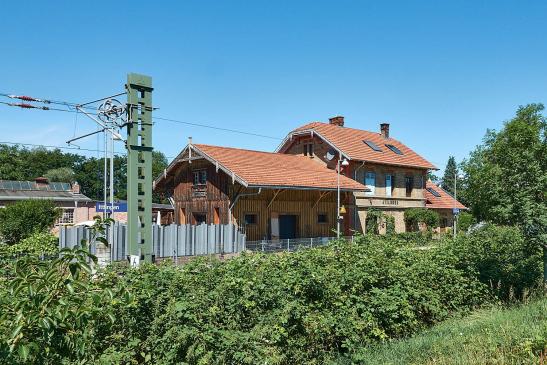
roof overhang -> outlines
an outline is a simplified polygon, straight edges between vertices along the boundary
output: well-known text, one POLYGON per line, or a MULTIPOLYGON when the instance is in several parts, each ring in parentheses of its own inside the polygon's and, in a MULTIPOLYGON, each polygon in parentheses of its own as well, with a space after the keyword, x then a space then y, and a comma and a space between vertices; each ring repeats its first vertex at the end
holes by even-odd
POLYGON ((0 201, 5 201, 28 200, 43 200, 62 201, 85 202, 90 202, 93 201, 89 198, 82 198, 60 197, 48 197, 26 196, 0 196, 0 201))
POLYGON ((347 159, 347 160, 351 160, 351 157, 346 153, 337 147, 331 141, 326 138, 320 133, 313 129, 304 129, 306 130, 293 131, 288 134, 282 141, 275 151, 277 153, 284 153, 286 150, 287 142, 291 141, 295 137, 310 134, 312 137, 316 135, 323 140, 330 146, 337 151, 339 155, 347 159))
MULTIPOLYGON (((337 187, 327 188, 329 187, 320 187, 298 186, 274 185, 248 185, 249 188, 275 189, 298 190, 303 190, 326 191, 338 191, 337 187)), ((361 192, 366 192, 370 190, 366 189, 357 189, 340 187, 340 191, 361 192)))
POLYGON ((188 144, 167 167, 161 175, 154 180, 154 189, 163 179, 167 178, 168 173, 172 170, 179 164, 185 162, 184 157, 188 151, 189 157, 189 162, 191 162, 192 156, 192 152, 196 153, 211 163, 215 166, 217 170, 221 170, 227 174, 232 177, 233 181, 238 183, 245 187, 249 185, 245 180, 223 165, 217 160, 207 154, 194 145, 192 144, 188 144))
MULTIPOLYGON (((337 151, 339 155, 349 160, 353 159, 346 153, 337 147, 333 142, 329 140, 325 137, 321 133, 316 131, 314 128, 309 129, 294 131, 290 132, 282 141, 275 151, 279 153, 284 153, 288 147, 288 142, 292 140, 294 137, 306 135, 311 135, 312 137, 316 135, 324 141, 330 146, 337 151)), ((429 167, 419 166, 404 164, 399 164, 384 162, 379 162, 369 161, 353 158, 354 161, 375 163, 385 165, 405 167, 421 169, 430 170, 440 170, 436 166, 432 165, 429 167)))

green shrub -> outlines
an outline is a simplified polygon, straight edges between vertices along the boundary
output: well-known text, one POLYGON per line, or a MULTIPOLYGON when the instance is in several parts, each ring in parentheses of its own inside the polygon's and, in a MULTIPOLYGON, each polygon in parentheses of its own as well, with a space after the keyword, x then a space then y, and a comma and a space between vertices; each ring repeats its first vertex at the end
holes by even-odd
POLYGON ((405 210, 404 215, 404 219, 407 226, 413 231, 419 231, 419 225, 424 223, 427 227, 427 230, 431 230, 434 228, 439 226, 440 218, 438 213, 430 209, 422 208, 413 208, 405 210))
POLYGON ((491 302, 489 286, 501 297, 512 289, 517 292, 533 284, 539 272, 529 269, 539 265, 519 231, 508 227, 487 227, 470 235, 437 242, 435 248, 415 248, 415 242, 406 242, 401 235, 357 236, 354 243, 339 241, 324 247, 290 253, 268 254, 247 253, 225 262, 200 257, 179 268, 168 264, 142 266, 137 269, 117 264, 89 279, 84 266, 77 281, 66 266, 55 276, 60 286, 43 287, 46 267, 20 265, 18 271, 6 271, 0 279, 0 311, 5 314, 0 321, 0 364, 26 363, 18 352, 9 351, 17 328, 17 308, 25 308, 25 336, 29 359, 40 363, 322 364, 340 354, 350 358, 361 348, 381 342, 406 337, 457 314, 491 302), (49 297, 52 301, 47 311, 64 313, 52 331, 40 323, 37 303, 49 297), (12 284, 14 276, 25 281, 24 290, 16 292, 12 284), (32 343, 40 343, 40 353, 32 343))
POLYGON ((367 214, 365 224, 365 230, 366 234, 375 234, 375 235, 379 234, 379 225, 383 217, 383 213, 379 210, 374 208, 370 208, 367 210, 367 214))
POLYGON ((388 235, 392 235, 396 233, 395 228, 395 218, 394 216, 386 215, 384 216, 386 227, 386 234, 388 235))
POLYGON ((14 244, 30 236, 36 232, 44 232, 50 229, 60 215, 60 211, 51 200, 23 200, 7 206, 0 210, 0 239, 5 243, 10 244, 14 244))
POLYGON ((148 357, 155 364, 189 363, 193 364, 256 363, 287 364, 322 364, 330 353, 349 353, 359 346, 387 339, 403 337, 444 319, 454 313, 474 308, 487 300, 486 287, 465 272, 454 267, 448 256, 439 258, 434 251, 415 250, 396 238, 369 236, 358 237, 355 243, 339 242, 327 247, 273 255, 249 254, 224 262, 199 258, 180 268, 164 265, 160 267, 147 265, 136 270, 118 266, 105 276, 104 287, 129 287, 135 304, 130 311, 120 306, 114 315, 119 320, 113 325, 112 332, 101 334, 111 340, 109 347, 102 352, 103 361, 127 361, 144 362, 148 357))
MULTIPOLYGON (((116 319, 113 314, 120 306, 127 311, 131 310, 132 298, 122 286, 110 288, 99 285, 102 281, 100 274, 93 279, 93 265, 97 264, 97 258, 89 253, 86 246, 60 250, 61 256, 55 260, 43 261, 34 256, 26 256, 16 261, 9 271, 4 271, 4 276, 0 282, 0 364, 60 364, 75 360, 78 364, 83 359, 93 359, 100 349, 108 344, 109 340, 101 335, 110 332, 116 319)), ((95 230, 104 232, 104 227, 96 226, 95 230)))
POLYGON ((476 220, 471 213, 465 211, 461 211, 463 212, 460 212, 457 218, 457 222, 458 232, 463 233, 467 232, 469 228, 473 225, 477 223, 476 220))
POLYGON ((490 286, 494 293, 502 299, 508 299, 513 295, 518 297, 523 294, 524 290, 533 287, 538 281, 541 276, 541 251, 537 246, 527 240, 518 228, 491 225, 487 225, 474 231, 470 234, 458 236, 455 240, 445 245, 444 249, 458 259, 457 267, 470 272, 476 272, 480 281, 490 286))
POLYGON ((58 251, 58 238, 54 235, 48 232, 41 232, 37 231, 30 236, 17 243, 12 245, 0 244, 0 256, 5 256, 10 257, 14 256, 29 255, 41 256, 43 255, 48 256, 56 254, 58 251))

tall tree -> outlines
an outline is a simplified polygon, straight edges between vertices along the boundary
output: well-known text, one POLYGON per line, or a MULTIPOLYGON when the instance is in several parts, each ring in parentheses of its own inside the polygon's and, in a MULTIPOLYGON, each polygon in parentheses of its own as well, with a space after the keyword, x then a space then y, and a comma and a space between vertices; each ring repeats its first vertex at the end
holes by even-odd
POLYGON ((454 196, 454 184, 457 177, 458 170, 454 156, 450 156, 445 169, 441 187, 450 194, 454 196))
MULTIPOLYGON (((532 104, 518 108, 515 118, 504 124, 503 129, 498 132, 489 130, 484 138, 483 144, 470 154, 470 158, 462 164, 465 175, 464 199, 472 209, 473 214, 479 219, 501 224, 519 226, 526 235, 530 243, 538 243, 547 249, 547 124, 545 116, 541 113, 544 108, 542 104, 532 104)), ((545 270, 547 279, 547 264, 545 270)))
POLYGON ((43 175, 47 178, 52 182, 65 182, 70 183, 74 181, 74 176, 75 174, 73 170, 69 167, 59 167, 61 168, 51 169, 49 170, 43 175))

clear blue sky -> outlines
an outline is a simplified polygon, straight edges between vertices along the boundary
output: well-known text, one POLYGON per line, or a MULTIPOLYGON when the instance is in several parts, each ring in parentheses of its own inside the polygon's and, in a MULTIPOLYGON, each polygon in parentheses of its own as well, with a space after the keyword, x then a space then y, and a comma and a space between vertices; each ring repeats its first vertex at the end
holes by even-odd
MULTIPOLYGON (((81 102, 121 91, 128 71, 143 73, 153 76, 156 116, 250 131, 280 138, 295 127, 313 120, 325 120, 337 114, 346 116, 346 126, 376 131, 381 120, 391 122, 391 135, 402 141, 442 169, 449 155, 455 155, 459 162, 480 142, 487 128, 499 129, 521 104, 547 101, 547 1, 226 1, 118 1, 114 2, 42 1, 14 1, 3 3, 0 18, 2 40, 0 44, 1 92, 26 94, 54 99, 81 102)), ((0 141, 63 145, 68 138, 95 129, 93 123, 80 116, 77 123, 72 113, 21 110, 0 105, 0 141)), ((195 142, 274 151, 278 141, 158 121, 154 128, 154 147, 169 156, 175 156, 185 144, 188 136, 193 136, 195 142)), ((97 138, 90 138, 81 146, 95 149, 97 138)))

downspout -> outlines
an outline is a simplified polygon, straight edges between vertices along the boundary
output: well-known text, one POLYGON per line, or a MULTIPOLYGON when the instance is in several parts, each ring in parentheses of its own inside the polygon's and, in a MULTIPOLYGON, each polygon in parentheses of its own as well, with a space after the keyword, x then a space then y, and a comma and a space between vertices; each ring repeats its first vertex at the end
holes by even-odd
MULTIPOLYGON (((354 191, 354 203, 355 207, 354 212, 354 220, 355 228, 357 228, 356 225, 358 219, 357 202, 357 198, 354 191)), ((364 160, 361 165, 357 167, 354 172, 354 180, 357 181, 357 172, 364 166, 365 162, 364 160)))
POLYGON ((240 194, 237 195, 232 203, 229 207, 230 215, 231 217, 231 212, 233 208, 241 196, 252 196, 261 194, 262 188, 260 187, 257 192, 250 193, 240 194))

